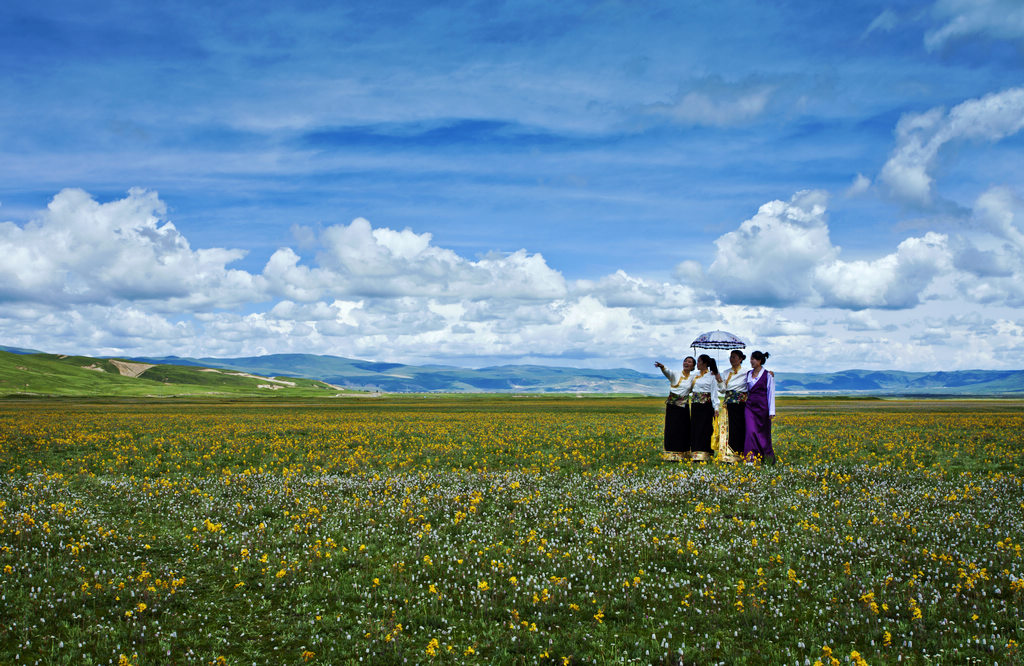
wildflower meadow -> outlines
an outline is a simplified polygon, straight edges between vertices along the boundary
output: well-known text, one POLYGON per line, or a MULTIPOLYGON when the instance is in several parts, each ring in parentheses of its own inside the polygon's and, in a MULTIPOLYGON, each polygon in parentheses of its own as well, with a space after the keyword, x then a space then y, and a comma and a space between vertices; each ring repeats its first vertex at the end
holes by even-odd
POLYGON ((775 428, 775 467, 661 462, 662 401, 650 398, 397 397, 310 402, 3 401, 0 409, 0 664, 619 664, 1024 664, 1024 474, 1024 410, 1014 401, 781 400, 775 428))

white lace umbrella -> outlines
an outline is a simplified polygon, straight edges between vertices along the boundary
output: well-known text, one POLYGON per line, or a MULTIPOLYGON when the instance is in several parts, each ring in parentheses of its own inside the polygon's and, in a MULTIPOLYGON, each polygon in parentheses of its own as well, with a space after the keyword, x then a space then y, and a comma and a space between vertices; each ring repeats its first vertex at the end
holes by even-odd
POLYGON ((740 338, 733 334, 725 331, 717 330, 703 333, 700 335, 691 343, 691 347, 695 349, 707 349, 724 350, 742 349, 747 346, 740 338))

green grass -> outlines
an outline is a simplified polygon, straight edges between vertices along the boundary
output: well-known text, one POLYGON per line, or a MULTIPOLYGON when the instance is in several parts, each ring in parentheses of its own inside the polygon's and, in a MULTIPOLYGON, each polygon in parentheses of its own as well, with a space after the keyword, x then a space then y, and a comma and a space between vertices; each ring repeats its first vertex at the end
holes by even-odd
POLYGON ((245 377, 234 371, 224 370, 213 372, 192 366, 156 365, 146 370, 138 377, 122 376, 116 365, 109 360, 85 357, 44 354, 25 355, 0 352, 0 396, 44 397, 49 396, 86 397, 169 397, 182 396, 241 397, 324 397, 344 392, 322 382, 305 379, 281 378, 276 382, 261 378, 245 377), (265 386, 280 387, 272 390, 265 386))
POLYGON ((1024 596, 1023 404, 1005 401, 781 401, 774 435, 782 464, 767 468, 665 464, 659 461, 662 402, 656 399, 446 398, 427 396, 344 400, 17 400, 0 404, 0 663, 212 663, 465 663, 829 663, 828 651, 845 664, 857 653, 870 663, 1018 663, 1024 596))

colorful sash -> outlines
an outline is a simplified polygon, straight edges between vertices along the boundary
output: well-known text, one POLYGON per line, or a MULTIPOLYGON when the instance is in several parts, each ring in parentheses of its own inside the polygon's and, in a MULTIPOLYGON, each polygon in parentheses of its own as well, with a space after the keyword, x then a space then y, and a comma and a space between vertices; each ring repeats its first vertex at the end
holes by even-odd
POLYGON ((682 408, 686 408, 689 407, 689 396, 681 396, 674 394, 670 393, 666 401, 666 404, 682 408))
POLYGON ((738 404, 745 403, 747 398, 747 392, 738 390, 730 390, 724 392, 722 400, 723 404, 738 404))
POLYGON ((703 393, 695 393, 690 394, 692 395, 692 402, 696 404, 711 404, 711 392, 703 393))

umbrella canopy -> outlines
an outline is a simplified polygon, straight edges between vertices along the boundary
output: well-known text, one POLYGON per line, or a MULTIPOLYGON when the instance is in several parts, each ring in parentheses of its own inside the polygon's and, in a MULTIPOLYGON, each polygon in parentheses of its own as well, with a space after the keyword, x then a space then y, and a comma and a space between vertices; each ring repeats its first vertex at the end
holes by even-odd
POLYGON ((691 347, 697 349, 742 349, 747 346, 742 340, 733 334, 725 331, 717 330, 703 333, 696 338, 691 344, 691 347))

